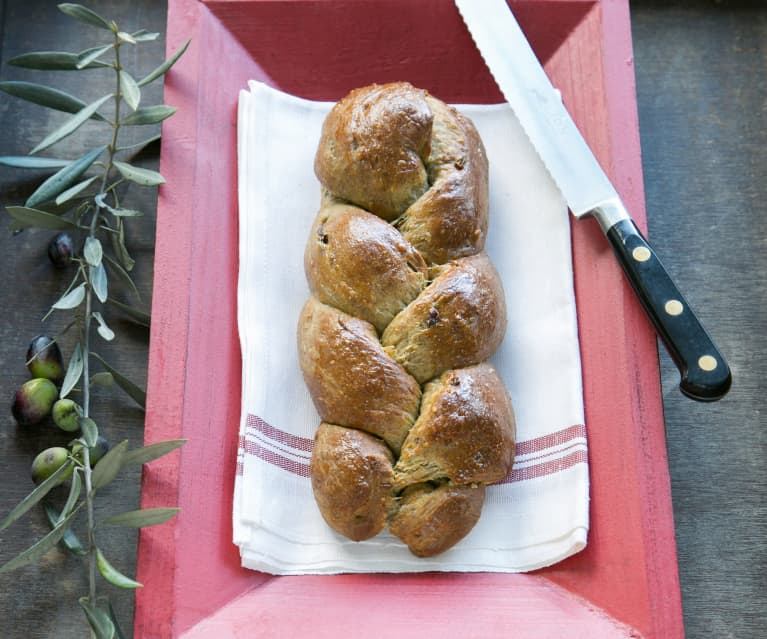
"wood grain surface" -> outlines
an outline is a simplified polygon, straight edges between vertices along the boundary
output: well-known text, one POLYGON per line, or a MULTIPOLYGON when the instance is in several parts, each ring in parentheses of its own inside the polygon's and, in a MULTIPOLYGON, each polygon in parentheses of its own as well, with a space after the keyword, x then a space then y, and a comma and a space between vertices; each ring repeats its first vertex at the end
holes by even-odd
MULTIPOLYGON (((72 438, 50 423, 24 430, 16 426, 9 409, 14 390, 28 378, 24 360, 29 339, 42 332, 56 334, 72 318, 68 313, 55 313, 44 325, 40 322, 48 307, 68 284, 74 272, 54 270, 46 255, 46 245, 54 231, 26 230, 13 236, 4 206, 22 204, 40 182, 45 172, 0 168, 0 283, 3 312, 0 316, 0 504, 3 516, 33 488, 28 469, 36 453, 51 445, 65 445, 72 438)), ((89 632, 77 599, 88 592, 84 562, 56 548, 39 563, 0 577, 0 638, 86 637, 89 632)), ((39 82, 65 90, 89 102, 113 90, 113 76, 110 71, 48 72, 25 70, 7 64, 8 58, 34 50, 79 51, 104 41, 110 34, 66 18, 50 0, 0 0, 0 79, 39 82)), ((0 155, 24 155, 68 116, 4 95, 0 93, 0 155)), ((132 187, 123 197, 124 205, 144 211, 147 215, 130 221, 127 241, 136 263, 133 273, 144 309, 150 309, 152 280, 156 189, 132 187)), ((132 448, 143 443, 143 411, 117 387, 94 391, 92 415, 113 444, 127 438, 132 448)), ((104 315, 118 336, 110 345, 96 337, 94 348, 131 379, 145 385, 148 331, 123 320, 118 312, 104 315)), ((100 0, 86 4, 128 32, 143 28, 164 32, 165 2, 100 0)), ((138 507, 140 470, 134 467, 98 494, 97 518, 138 507)), ((37 508, 0 534, 0 561, 5 562, 48 531, 48 523, 37 508)), ((98 533, 99 544, 115 566, 127 575, 135 575, 137 533, 129 529, 104 527, 98 533)), ((92 122, 42 155, 76 158, 94 146, 108 142, 106 127, 92 122)), ((165 58, 164 38, 123 50, 124 65, 141 78, 165 58)), ((124 631, 132 636, 133 594, 100 581, 99 592, 110 596, 124 631)), ((162 81, 143 88, 143 104, 162 102, 162 81)), ((150 137, 159 127, 134 127, 123 140, 127 144, 150 137)), ((160 145, 154 144, 136 163, 157 170, 160 145)), ((71 353, 74 336, 68 333, 63 340, 65 358, 71 353)), ((123 301, 137 302, 129 293, 118 294, 123 301)))
POLYGON ((639 113, 649 233, 656 250, 731 364, 734 385, 726 398, 714 404, 700 404, 685 399, 677 390, 678 373, 664 350, 660 349, 668 448, 685 624, 688 637, 767 637, 767 441, 764 415, 767 368, 767 217, 765 209, 767 178, 767 5, 763 3, 705 2, 632 2, 632 18, 639 113))
MULTIPOLYGON (((678 372, 661 346, 660 355, 680 573, 687 637, 767 637, 767 436, 763 427, 767 342, 767 218, 764 205, 767 188, 767 8, 762 3, 704 2, 655 2, 636 0, 631 6, 646 199, 650 240, 730 362, 734 381, 730 395, 716 404, 696 404, 678 392, 678 372)), ((61 330, 63 320, 55 316, 44 328, 39 321, 66 283, 49 265, 44 251, 51 232, 31 231, 11 235, 7 215, 0 218, 0 363, 0 398, 9 406, 13 392, 27 377, 23 359, 29 339, 40 332, 61 330)), ((0 577, 0 636, 10 638, 83 637, 87 630, 75 600, 87 590, 82 563, 56 549, 42 563, 0 577)), ((6 65, 7 59, 24 52, 43 49, 82 50, 84 38, 100 38, 99 31, 75 25, 46 0, 0 0, 0 78, 46 82, 91 100, 108 91, 104 74, 96 71, 71 75, 27 71, 6 65)), ((68 441, 49 426, 32 433, 20 432, 7 409, 0 408, 0 511, 4 514, 30 490, 29 464, 40 448, 68 441)), ((64 117, 0 93, 0 155, 24 155, 64 117)), ((126 198, 149 214, 132 226, 129 242, 137 261, 136 278, 146 309, 151 297, 155 194, 151 190, 135 189, 126 198)), ((114 443, 128 437, 137 446, 142 438, 143 415, 127 397, 114 389, 98 393, 95 416, 114 443)), ((165 3, 151 0, 95 0, 86 4, 127 28, 165 31, 165 3)), ((148 334, 113 316, 111 320, 119 336, 113 346, 101 348, 125 372, 143 384, 148 334)), ((47 529, 42 515, 36 511, 0 534, 0 561, 6 561, 47 529)), ((19 204, 30 194, 43 174, 0 167, 0 206, 19 204)), ((134 571, 136 535, 105 528, 99 538, 114 564, 129 575, 134 571)), ((132 509, 138 505, 138 471, 103 492, 103 513, 132 509)), ((141 47, 126 62, 140 73, 150 71, 165 54, 162 40, 141 47)), ((127 636, 132 634, 133 597, 106 585, 127 636)), ((54 149, 73 158, 85 150, 88 136, 77 135, 54 149)), ((157 83, 146 90, 147 103, 161 102, 161 87, 157 83)), ((144 156, 143 166, 157 168, 157 150, 144 156)))

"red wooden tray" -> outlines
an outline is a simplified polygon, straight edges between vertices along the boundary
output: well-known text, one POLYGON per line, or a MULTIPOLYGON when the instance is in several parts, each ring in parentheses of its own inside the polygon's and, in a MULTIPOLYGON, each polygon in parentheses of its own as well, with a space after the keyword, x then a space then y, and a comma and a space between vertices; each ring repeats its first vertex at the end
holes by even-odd
MULTIPOLYGON (((448 574, 273 577, 239 568, 239 553, 232 543, 231 512, 240 404, 240 354, 236 328, 237 224, 236 165, 236 109, 238 93, 253 78, 308 99, 338 99, 352 88, 370 83, 407 79, 450 102, 498 102, 502 99, 450 0, 169 0, 168 51, 193 38, 189 51, 166 77, 166 102, 180 109, 165 125, 161 169, 168 181, 159 194, 146 442, 181 437, 190 439, 181 452, 146 466, 143 479, 143 507, 181 505, 181 514, 170 523, 141 531, 138 578, 147 585, 136 594, 135 637, 432 637, 683 637, 683 631, 655 338, 595 221, 573 223, 573 247, 591 471, 591 529, 588 549, 558 565, 528 574, 448 574)), ((570 110, 641 226, 645 219, 627 0, 521 0, 512 2, 514 12, 570 110)))

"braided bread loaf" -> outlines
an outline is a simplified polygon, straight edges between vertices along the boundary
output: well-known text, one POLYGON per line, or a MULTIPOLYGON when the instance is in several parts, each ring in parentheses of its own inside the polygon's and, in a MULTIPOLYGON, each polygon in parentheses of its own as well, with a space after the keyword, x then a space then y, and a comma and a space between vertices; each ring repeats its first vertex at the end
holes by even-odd
POLYGON ((299 317, 298 348, 303 376, 321 418, 312 453, 311 474, 314 495, 326 523, 351 540, 367 540, 387 527, 418 556, 433 556, 453 546, 471 530, 480 516, 486 486, 505 477, 513 462, 515 426, 511 401, 497 372, 487 361, 502 341, 506 326, 506 310, 501 281, 484 251, 488 211, 487 157, 473 124, 454 109, 405 82, 359 88, 337 103, 325 119, 314 167, 323 188, 321 205, 305 250, 305 270, 312 294, 299 317))

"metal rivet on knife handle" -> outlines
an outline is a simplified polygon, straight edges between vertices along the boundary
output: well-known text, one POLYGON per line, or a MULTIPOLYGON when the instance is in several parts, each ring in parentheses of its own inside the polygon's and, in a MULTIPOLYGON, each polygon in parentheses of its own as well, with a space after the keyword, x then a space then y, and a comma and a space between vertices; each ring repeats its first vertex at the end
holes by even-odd
POLYGON ((704 355, 698 359, 698 364, 701 369, 705 371, 712 371, 716 369, 718 365, 716 358, 710 355, 704 355))
POLYGON ((633 259, 638 262, 645 262, 649 260, 651 256, 651 252, 648 248, 643 246, 640 246, 633 249, 632 254, 633 259))
POLYGON ((672 316, 677 316, 681 314, 684 310, 683 304, 678 300, 674 299, 667 301, 664 307, 666 313, 672 316))

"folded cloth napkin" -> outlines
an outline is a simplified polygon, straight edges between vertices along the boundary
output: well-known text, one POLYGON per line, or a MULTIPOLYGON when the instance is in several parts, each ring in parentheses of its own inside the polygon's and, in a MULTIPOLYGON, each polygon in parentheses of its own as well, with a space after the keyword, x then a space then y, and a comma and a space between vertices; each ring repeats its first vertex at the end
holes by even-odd
POLYGON ((508 331, 493 360, 513 400, 517 422, 516 462, 504 481, 488 488, 481 519, 468 536, 441 556, 419 560, 387 531, 366 542, 351 542, 336 533, 323 521, 312 494, 308 470, 313 438, 319 420, 299 370, 296 343, 297 317, 309 294, 303 271, 304 246, 319 205, 320 186, 313 172, 313 159, 323 120, 332 104, 302 100, 252 81, 248 90, 240 93, 238 118, 239 232, 238 325, 242 351, 242 405, 233 510, 234 536, 244 567, 277 574, 444 571, 527 571, 554 563, 585 547, 588 527, 588 465, 567 207, 507 104, 457 107, 474 121, 486 146, 490 167, 490 223, 487 250, 503 281, 508 309, 508 331))

